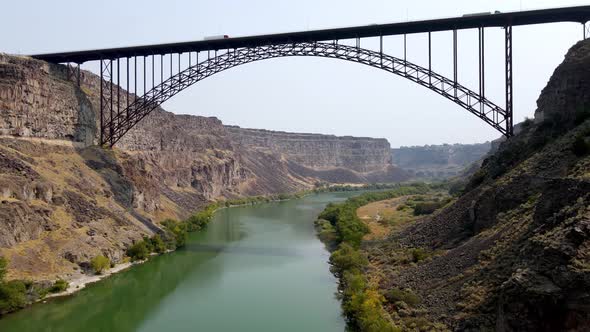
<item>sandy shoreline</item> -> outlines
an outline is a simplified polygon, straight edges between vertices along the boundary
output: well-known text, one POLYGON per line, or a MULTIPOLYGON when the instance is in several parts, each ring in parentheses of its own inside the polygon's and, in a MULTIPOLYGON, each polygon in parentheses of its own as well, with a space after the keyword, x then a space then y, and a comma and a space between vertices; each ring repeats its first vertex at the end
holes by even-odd
POLYGON ((97 282, 114 274, 125 270, 135 265, 144 263, 146 261, 131 262, 119 264, 112 268, 106 271, 99 275, 82 275, 79 277, 72 280, 68 280, 69 285, 65 291, 58 293, 49 294, 42 299, 39 299, 37 302, 45 300, 49 298, 68 296, 73 294, 85 288, 89 284, 97 282))

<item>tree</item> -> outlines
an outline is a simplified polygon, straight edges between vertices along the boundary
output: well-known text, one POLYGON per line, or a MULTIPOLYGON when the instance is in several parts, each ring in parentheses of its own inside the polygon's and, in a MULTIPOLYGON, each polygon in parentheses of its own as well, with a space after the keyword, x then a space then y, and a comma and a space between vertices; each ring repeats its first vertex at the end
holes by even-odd
POLYGON ((91 261, 91 265, 96 274, 100 274, 106 269, 110 267, 110 260, 106 257, 102 255, 96 255, 91 261))
POLYGON ((127 254, 131 259, 132 261, 143 260, 144 260, 148 258, 150 253, 147 247, 146 242, 142 240, 138 242, 133 245, 128 249, 127 254))
POLYGON ((166 245, 159 234, 155 234, 151 239, 151 245, 153 249, 153 251, 159 254, 161 254, 165 252, 167 248, 166 245))
POLYGON ((10 312, 22 308, 26 305, 26 288, 25 284, 21 281, 15 281, 4 282, 0 283, 0 314, 10 312))

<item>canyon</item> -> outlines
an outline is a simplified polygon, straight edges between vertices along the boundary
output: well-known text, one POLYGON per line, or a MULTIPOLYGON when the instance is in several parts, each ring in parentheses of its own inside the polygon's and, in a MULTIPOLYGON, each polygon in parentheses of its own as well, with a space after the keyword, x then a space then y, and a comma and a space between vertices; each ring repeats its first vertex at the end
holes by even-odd
MULTIPOLYGON (((300 192, 312 188, 319 183, 352 183, 395 182, 408 179, 410 174, 392 165, 390 145, 385 139, 342 137, 328 135, 286 133, 226 126, 217 118, 174 114, 158 108, 124 136, 112 150, 97 147, 100 78, 89 72, 82 70, 79 87, 69 74, 67 67, 18 56, 0 54, 0 219, 0 255, 10 260, 8 279, 52 280, 59 277, 69 279, 87 271, 90 259, 100 253, 116 264, 123 260, 126 248, 144 236, 150 236, 160 229, 159 222, 168 218, 184 219, 209 202, 247 196, 300 192)), ((127 97, 126 91, 119 90, 124 105, 127 97)))

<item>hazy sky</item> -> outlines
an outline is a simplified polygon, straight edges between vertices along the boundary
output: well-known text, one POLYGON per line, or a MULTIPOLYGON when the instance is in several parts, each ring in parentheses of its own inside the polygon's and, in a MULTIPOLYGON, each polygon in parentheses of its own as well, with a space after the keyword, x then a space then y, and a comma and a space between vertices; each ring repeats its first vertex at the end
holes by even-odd
MULTIPOLYGON (((304 57, 273 59, 245 65, 223 72, 196 84, 162 105, 170 112, 219 117, 224 123, 253 128, 388 138, 392 146, 449 143, 474 143, 498 138, 499 133, 465 110, 431 91, 407 80, 380 70, 339 60, 304 57)), ((476 12, 511 11, 549 7, 590 4, 586 1, 564 0, 510 0, 496 1, 464 0, 428 1, 424 0, 398 1, 374 0, 308 0, 286 1, 273 0, 157 1, 137 0, 131 1, 3 0, 0 24, 0 52, 26 54, 182 41, 199 40, 208 35, 225 34, 237 36, 378 23, 386 23, 461 15, 476 12)), ((533 115, 538 95, 568 49, 583 36, 581 25, 572 23, 514 27, 515 123, 533 115)), ((497 104, 504 106, 503 29, 486 29, 487 96, 497 104)), ((459 31, 459 81, 477 91, 477 30, 459 31)), ((450 32, 433 34, 434 70, 452 78, 452 36, 450 32)), ((427 67, 426 34, 408 36, 408 60, 427 67)), ((394 56, 403 57, 402 37, 386 37, 384 51, 394 56)), ((376 40, 362 41, 362 47, 376 47, 376 40)))

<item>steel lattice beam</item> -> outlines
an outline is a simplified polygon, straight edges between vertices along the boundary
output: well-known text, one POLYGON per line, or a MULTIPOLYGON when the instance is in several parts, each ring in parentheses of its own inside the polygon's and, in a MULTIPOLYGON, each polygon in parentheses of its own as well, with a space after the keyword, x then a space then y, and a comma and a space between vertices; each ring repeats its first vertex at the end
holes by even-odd
POLYGON ((228 50, 188 67, 158 84, 139 98, 134 98, 125 110, 113 113, 112 94, 112 61, 102 61, 103 85, 107 85, 108 88, 101 99, 101 114, 111 115, 106 118, 101 115, 101 145, 112 146, 124 136, 130 129, 161 104, 179 92, 196 83, 219 72, 244 64, 272 58, 299 56, 309 56, 339 59, 359 63, 387 71, 410 80, 427 88, 452 101, 483 120, 504 135, 508 136, 512 135, 511 101, 509 112, 503 109, 479 94, 453 80, 410 62, 405 59, 401 59, 376 51, 340 44, 336 42, 326 43, 313 42, 309 43, 280 44, 228 50), (110 82, 104 78, 110 77, 110 82), (110 101, 106 96, 111 95, 110 101))

